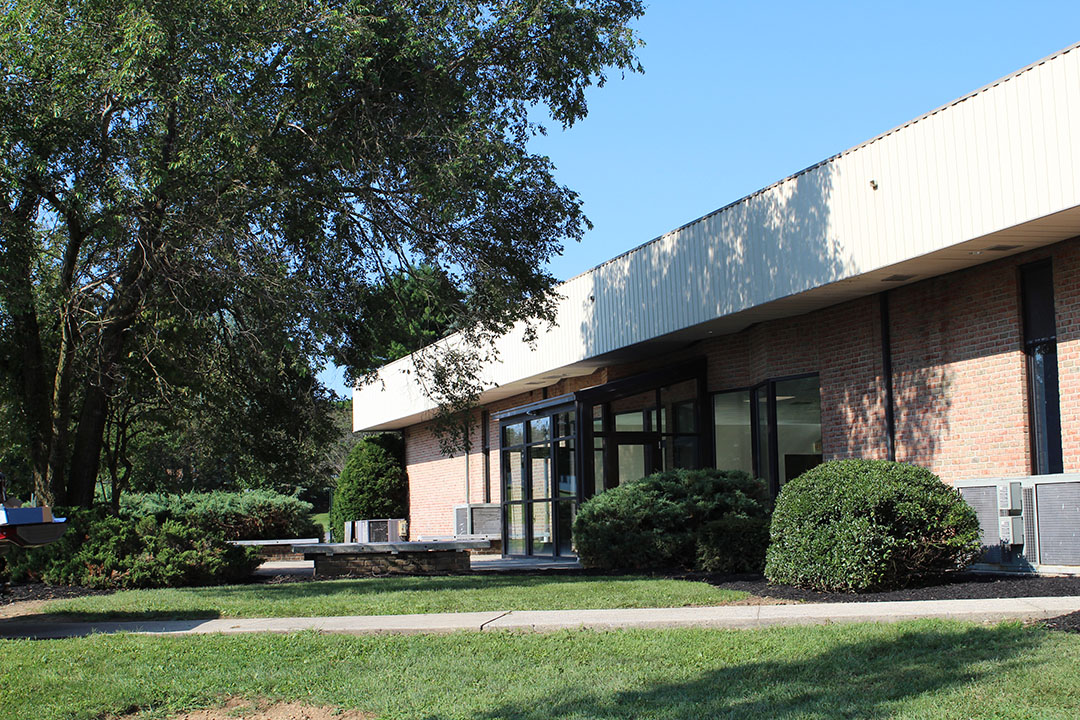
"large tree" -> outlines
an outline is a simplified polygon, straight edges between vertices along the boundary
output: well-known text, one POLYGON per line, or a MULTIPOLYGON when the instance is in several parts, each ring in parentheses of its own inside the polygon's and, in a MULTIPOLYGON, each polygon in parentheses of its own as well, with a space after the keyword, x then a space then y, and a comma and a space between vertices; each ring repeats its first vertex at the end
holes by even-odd
MULTIPOLYGON (((289 355, 316 365, 328 359, 360 375, 378 364, 385 348, 372 328, 375 313, 385 314, 385 279, 424 265, 442 270, 465 299, 457 326, 479 343, 522 319, 550 316, 552 278, 540 269, 567 239, 579 239, 586 223, 576 194, 554 181, 550 161, 528 151, 533 106, 544 106, 556 122, 568 126, 586 114, 585 89, 613 69, 636 70, 635 37, 628 23, 643 11, 640 0, 253 0, 196 2, 177 0, 6 0, 0 25, 0 358, 12 406, 24 423, 26 456, 39 497, 60 502, 90 504, 110 415, 134 375, 165 381, 149 362, 170 350, 164 329, 196 327, 190 342, 204 342, 203 329, 214 327, 213 353, 241 346, 286 337, 289 355)), ((197 362, 200 352, 177 353, 177 364, 197 362)))

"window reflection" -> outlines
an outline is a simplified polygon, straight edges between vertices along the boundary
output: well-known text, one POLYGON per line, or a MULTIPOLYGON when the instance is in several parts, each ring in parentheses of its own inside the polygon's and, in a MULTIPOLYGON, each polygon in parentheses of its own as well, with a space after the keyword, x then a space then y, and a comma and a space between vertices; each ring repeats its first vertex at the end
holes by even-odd
POLYGON ((714 439, 716 456, 715 467, 724 470, 742 470, 748 473, 753 473, 751 414, 750 395, 748 391, 738 391, 717 394, 713 398, 714 439))
POLYGON ((822 462, 821 403, 817 376, 791 380, 775 382, 776 410, 776 435, 779 484, 782 485, 822 462))

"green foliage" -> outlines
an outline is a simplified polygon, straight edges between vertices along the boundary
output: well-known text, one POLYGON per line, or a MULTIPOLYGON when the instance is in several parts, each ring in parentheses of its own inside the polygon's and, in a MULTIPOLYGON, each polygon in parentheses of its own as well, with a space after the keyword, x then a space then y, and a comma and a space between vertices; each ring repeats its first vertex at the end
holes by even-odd
POLYGON ((959 495, 928 470, 911 464, 864 460, 843 460, 824 463, 786 484, 777 501, 772 521, 765 573, 770 581, 829 591, 869 591, 899 588, 947 571, 964 567, 975 558, 980 549, 978 522, 975 513, 959 495))
POLYGON ((581 506, 573 526, 574 543, 581 561, 586 567, 617 569, 681 567, 720 572, 748 572, 760 570, 764 557, 771 503, 766 485, 741 471, 699 470, 678 469, 659 473, 624 484, 593 497, 581 506))
POLYGON ((168 519, 179 520, 205 533, 228 540, 248 540, 322 537, 322 529, 311 517, 312 505, 296 498, 266 490, 239 492, 186 493, 181 495, 161 494, 126 494, 121 501, 121 515, 136 519, 152 515, 160 521, 168 519))
POLYGON ((335 539, 340 541, 345 521, 380 518, 406 518, 408 496, 407 479, 404 467, 404 445, 400 435, 392 433, 382 433, 365 437, 352 448, 334 491, 330 512, 331 529, 335 539))
POLYGON ((179 520, 168 519, 160 522, 152 516, 137 519, 116 517, 100 509, 68 509, 67 514, 69 525, 67 532, 57 543, 40 548, 12 550, 7 557, 11 579, 18 581, 34 580, 59 585, 68 584, 107 588, 171 587, 239 582, 247 578, 260 561, 253 551, 228 544, 221 539, 179 520))
MULTIPOLYGON (((478 349, 519 322, 553 317, 555 279, 544 268, 566 240, 580 240, 588 226, 577 194, 555 181, 552 162, 528 148, 542 110, 564 127, 586 116, 586 88, 603 84, 610 69, 639 71, 632 20, 644 12, 641 0, 456 1, 435 3, 268 0, 221 3, 14 0, 5 3, 0 25, 0 238, 0 385, 18 406, 20 439, 38 497, 90 504, 106 437, 152 406, 183 407, 184 426, 156 428, 151 449, 172 463, 190 453, 200 476, 302 480, 316 423, 306 422, 325 396, 314 376, 329 361, 360 377, 406 345, 399 335, 385 336, 386 318, 414 323, 422 339, 447 328, 439 317, 431 328, 414 306, 416 293, 395 291, 396 277, 433 271, 421 294, 431 298, 461 297, 454 323, 478 349)), ((110 474, 123 475, 123 460, 106 457, 110 474)))

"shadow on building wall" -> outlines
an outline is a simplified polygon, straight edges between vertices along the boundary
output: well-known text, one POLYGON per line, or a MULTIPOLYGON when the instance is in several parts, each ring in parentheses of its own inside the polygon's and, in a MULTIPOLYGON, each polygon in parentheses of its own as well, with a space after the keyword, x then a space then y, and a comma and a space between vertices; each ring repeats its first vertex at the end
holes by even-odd
POLYGON ((614 259, 591 272, 579 334, 589 356, 596 356, 840 279, 853 270, 830 230, 830 200, 833 184, 833 165, 829 162, 726 207, 614 259))

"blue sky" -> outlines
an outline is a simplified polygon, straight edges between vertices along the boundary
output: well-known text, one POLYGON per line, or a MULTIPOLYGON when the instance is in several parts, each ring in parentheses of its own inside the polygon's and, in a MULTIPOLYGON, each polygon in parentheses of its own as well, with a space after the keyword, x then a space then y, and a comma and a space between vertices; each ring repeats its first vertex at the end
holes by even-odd
MULTIPOLYGON (((579 192, 594 229, 550 264, 552 273, 563 280, 830 156, 873 137, 1080 40, 1080 2, 983 2, 823 3, 792 2, 732 3, 701 0, 656 0, 636 26, 646 45, 638 52, 645 69, 644 75, 611 76, 606 87, 589 92, 589 116, 566 132, 549 123, 549 135, 535 139, 533 149, 553 159, 557 180, 579 192)), ((322 379, 340 393, 346 392, 339 373, 326 372, 322 379)))

